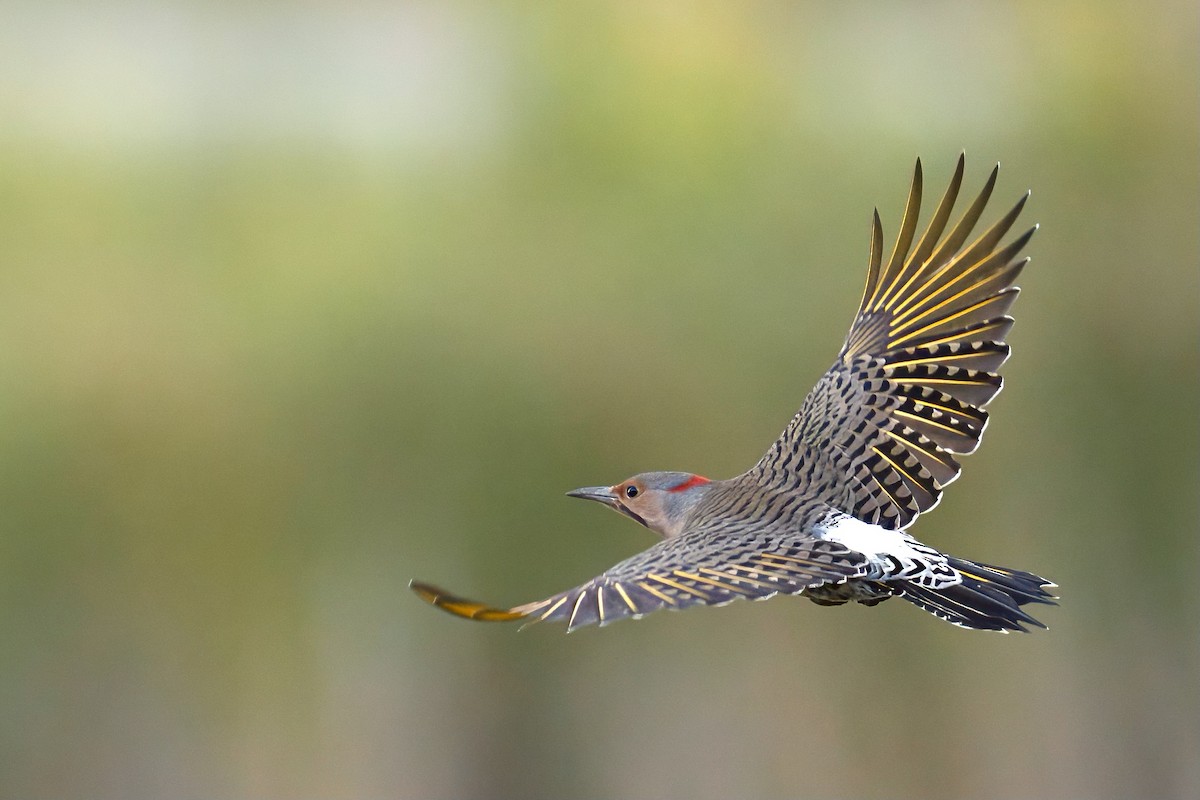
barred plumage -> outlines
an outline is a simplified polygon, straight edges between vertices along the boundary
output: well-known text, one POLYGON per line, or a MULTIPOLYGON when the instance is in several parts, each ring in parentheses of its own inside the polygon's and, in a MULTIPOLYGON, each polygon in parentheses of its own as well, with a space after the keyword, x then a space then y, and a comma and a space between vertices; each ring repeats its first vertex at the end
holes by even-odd
POLYGON ((1041 625, 1020 608, 1030 602, 1053 603, 1049 582, 1029 573, 1002 569, 947 556, 913 539, 904 529, 939 502, 943 488, 960 475, 958 457, 976 450, 988 422, 986 407, 1003 385, 997 371, 1010 355, 1004 339, 1014 321, 1007 314, 1019 290, 1012 285, 1029 259, 1017 259, 1037 226, 999 248, 1029 195, 972 242, 966 244, 994 189, 998 166, 961 219, 944 235, 962 183, 965 159, 960 156, 953 178, 923 235, 913 247, 922 192, 922 164, 917 164, 897 242, 885 266, 882 259, 883 231, 877 211, 873 218, 868 276, 860 306, 840 354, 778 439, 750 471, 729 480, 713 481, 686 473, 644 473, 612 487, 590 487, 569 494, 602 502, 663 535, 664 540, 579 586, 546 599, 508 609, 492 608, 414 581, 412 588, 425 600, 457 615, 482 620, 566 621, 569 630, 668 608, 724 604, 740 598, 763 599, 779 594, 805 594, 820 605, 853 601, 872 605, 897 595, 956 625, 979 629, 1024 630, 1023 624, 1041 625))

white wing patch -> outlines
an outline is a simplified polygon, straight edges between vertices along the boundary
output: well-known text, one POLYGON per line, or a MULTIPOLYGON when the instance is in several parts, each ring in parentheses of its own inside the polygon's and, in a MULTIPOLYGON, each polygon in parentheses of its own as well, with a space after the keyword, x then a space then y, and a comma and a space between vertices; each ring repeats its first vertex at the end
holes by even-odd
POLYGON ((834 541, 852 550, 866 555, 878 574, 868 577, 874 580, 901 580, 936 589, 962 583, 962 577, 948 562, 945 556, 933 548, 919 542, 902 530, 890 530, 839 512, 833 512, 816 526, 814 532, 818 537, 834 541))

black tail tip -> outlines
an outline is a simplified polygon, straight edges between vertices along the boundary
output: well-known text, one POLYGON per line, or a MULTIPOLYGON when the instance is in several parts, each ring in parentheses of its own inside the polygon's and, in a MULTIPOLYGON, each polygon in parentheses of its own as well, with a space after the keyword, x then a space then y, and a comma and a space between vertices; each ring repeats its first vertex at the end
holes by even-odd
POLYGON ((940 589, 906 585, 901 592, 905 598, 932 614, 962 627, 984 630, 1029 632, 1027 625, 1046 630, 1046 625, 1023 610, 1022 606, 1032 603, 1055 605, 1058 598, 1046 589, 1057 588, 1056 584, 1031 573, 997 567, 950 557, 950 563, 962 576, 962 583, 940 589))

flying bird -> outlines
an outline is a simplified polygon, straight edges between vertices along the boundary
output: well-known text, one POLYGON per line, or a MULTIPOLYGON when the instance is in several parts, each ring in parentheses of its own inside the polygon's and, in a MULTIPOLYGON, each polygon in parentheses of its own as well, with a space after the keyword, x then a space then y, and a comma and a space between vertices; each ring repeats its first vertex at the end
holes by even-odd
POLYGON ((415 580, 409 586, 424 600, 455 615, 481 621, 565 621, 569 630, 670 609, 799 594, 823 606, 853 601, 870 606, 896 596, 960 627, 1008 632, 1041 625, 1022 606, 1055 601, 1054 584, 1034 574, 954 557, 917 540, 908 531, 919 515, 937 506, 944 488, 960 475, 959 456, 976 451, 988 421, 987 406, 1002 387, 997 371, 1011 353, 1005 340, 1014 320, 1007 314, 1020 290, 1013 284, 1029 259, 1019 257, 1037 225, 1000 246, 1030 196, 1028 192, 991 227, 967 243, 995 187, 999 164, 992 170, 982 190, 954 225, 947 229, 963 178, 965 157, 960 155, 951 183, 914 246, 922 195, 922 165, 918 158, 897 241, 885 262, 879 210, 873 215, 868 273, 862 300, 840 353, 769 451, 745 473, 722 481, 684 472, 646 472, 611 486, 578 488, 567 495, 602 503, 662 536, 661 541, 581 585, 545 599, 505 609, 468 600, 415 580))

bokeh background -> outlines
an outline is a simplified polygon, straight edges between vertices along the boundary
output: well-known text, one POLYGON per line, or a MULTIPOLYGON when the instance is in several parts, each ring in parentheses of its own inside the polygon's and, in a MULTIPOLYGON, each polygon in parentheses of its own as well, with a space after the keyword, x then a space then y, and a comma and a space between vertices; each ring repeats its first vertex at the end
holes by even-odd
POLYGON ((1194 797, 1200 795, 1200 604, 1197 590, 1200 236, 1200 22, 1195 2, 1092 2, 747 4, 229 3, 4 4, 0 32, 0 796, 17 798, 1194 797), (918 523, 922 539, 969 557, 1036 571, 1059 582, 1064 603, 1041 614, 1051 631, 1013 637, 959 631, 903 603, 826 609, 793 599, 658 616, 578 633, 463 623, 420 604, 405 588, 414 576, 504 605, 536 599, 579 582, 651 543, 648 532, 562 492, 656 468, 734 475, 758 459, 835 354, 860 294, 874 204, 894 236, 916 155, 936 198, 964 148, 972 193, 996 160, 1004 160, 992 218, 1032 187, 1026 220, 1041 222, 988 440, 936 512, 918 523))

